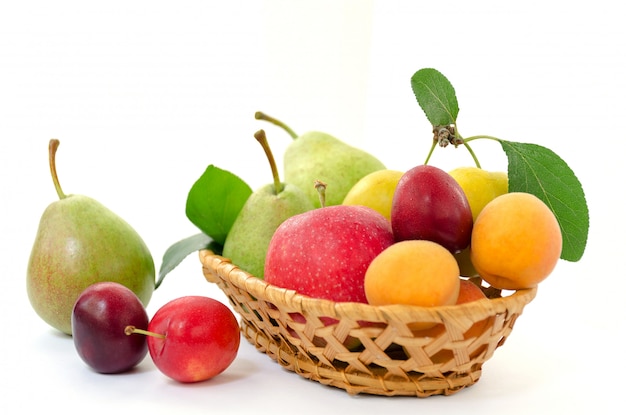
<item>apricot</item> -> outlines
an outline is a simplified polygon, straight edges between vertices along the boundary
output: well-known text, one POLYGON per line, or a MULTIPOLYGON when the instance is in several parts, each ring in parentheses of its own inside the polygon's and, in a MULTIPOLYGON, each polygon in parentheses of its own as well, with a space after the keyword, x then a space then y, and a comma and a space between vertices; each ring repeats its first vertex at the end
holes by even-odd
POLYGON ((455 304, 459 294, 460 285, 459 270, 457 263, 453 255, 444 247, 434 242, 425 240, 408 240, 395 243, 376 256, 367 269, 364 282, 366 297, 369 304, 376 305, 403 304, 423 306, 435 306, 455 304))
MULTIPOLYGON (((448 172, 459 184, 463 190, 468 200, 474 222, 482 210, 490 201, 499 196, 508 192, 508 176, 506 172, 498 171, 489 171, 476 167, 458 167, 448 172)), ((470 245, 468 247, 455 254, 460 269, 461 275, 469 277, 477 275, 475 268, 471 262, 470 257, 470 245)))
POLYGON ((511 192, 497 197, 487 204, 478 216, 474 224, 471 241, 471 260, 479 275, 492 286, 499 289, 514 290, 534 287, 546 278, 553 270, 560 256, 562 247, 562 236, 559 224, 551 209, 537 197, 529 193, 511 192))
POLYGON ((469 280, 461 279, 460 282, 460 289, 456 304, 462 304, 478 300, 487 298, 483 291, 475 284, 469 280))

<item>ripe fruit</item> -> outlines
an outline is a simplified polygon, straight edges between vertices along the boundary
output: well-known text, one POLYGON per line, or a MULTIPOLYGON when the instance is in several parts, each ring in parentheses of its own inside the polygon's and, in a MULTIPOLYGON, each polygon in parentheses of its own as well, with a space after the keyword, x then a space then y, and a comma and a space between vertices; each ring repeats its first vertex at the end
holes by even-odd
POLYGON ((242 269, 260 278, 264 278, 264 267, 266 254, 270 239, 278 226, 286 219, 296 214, 311 210, 315 208, 306 195, 301 189, 290 183, 281 183, 273 156, 264 132, 261 130, 254 135, 265 151, 270 165, 274 181, 262 187, 250 195, 237 217, 226 237, 222 254, 242 269))
POLYGON ((473 221, 470 207, 466 196, 459 184, 446 172, 436 167, 428 165, 419 165, 406 172, 399 181, 392 201, 391 220, 394 235, 397 241, 416 239, 430 240, 443 246, 451 252, 456 253, 469 246, 473 221))
POLYGON ((460 185, 467 197, 472 213, 473 220, 475 220, 484 206, 496 197, 508 192, 508 175, 504 172, 491 172, 475 167, 459 167, 448 172, 460 185))
POLYGON ((132 368, 142 361, 148 352, 145 336, 138 336, 128 335, 125 331, 127 325, 145 329, 148 325, 148 316, 142 303, 135 293, 123 285, 113 282, 99 282, 89 286, 80 294, 73 308, 71 320, 73 333, 73 341, 78 354, 84 362, 97 372, 110 374, 124 372, 132 368))
MULTIPOLYGON (((491 172, 475 167, 459 167, 448 172, 460 185, 467 197, 472 213, 473 221, 475 221, 478 215, 485 205, 498 196, 508 192, 508 177, 506 173, 502 172, 491 172)), ((459 264, 461 275, 468 276, 475 276, 477 273, 470 259, 470 246, 455 255, 459 264)))
POLYGON ((365 291, 368 303, 374 305, 404 304, 430 307, 455 304, 459 294, 460 282, 458 265, 452 254, 446 249, 435 242, 424 240, 409 240, 396 243, 386 249, 373 260, 367 270, 365 277, 365 291))
POLYGON ((367 175, 357 182, 350 190, 344 199, 342 204, 347 205, 360 205, 367 206, 377 211, 390 220, 391 212, 391 204, 396 187, 400 178, 404 173, 400 171, 386 169, 373 172, 367 175))
POLYGON ((366 302, 363 281, 368 266, 377 255, 394 242, 390 223, 379 213, 368 207, 339 205, 320 208, 291 217, 281 224, 271 240, 267 255, 265 269, 265 279, 268 283, 281 287, 291 289, 308 296, 336 301, 345 301, 366 302))
POLYGON ((478 300, 487 298, 483 291, 475 284, 470 281, 465 279, 460 279, 460 287, 459 294, 457 299, 456 304, 462 304, 478 300))
POLYGON ((320 207, 319 196, 314 187, 314 182, 318 180, 328 184, 331 190, 326 201, 327 206, 341 204, 345 196, 355 183, 363 177, 371 172, 384 169, 384 164, 374 156, 358 148, 351 146, 329 134, 317 131, 311 131, 299 136, 285 124, 260 112, 256 112, 255 118, 267 121, 279 126, 289 133, 293 140, 284 153, 284 176, 285 182, 293 184, 302 189, 308 196, 315 207, 320 207))
POLYGON ((203 381, 214 377, 228 368, 237 355, 240 342, 239 326, 236 318, 230 309, 219 301, 204 296, 185 296, 170 301, 157 310, 148 325, 147 339, 149 352, 156 367, 167 376, 177 381, 186 383, 203 381))
POLYGON ((52 139, 49 144, 50 168, 54 184, 60 200, 51 203, 42 215, 27 267, 27 292, 32 307, 42 319, 53 327, 67 334, 72 334, 71 317, 73 306, 81 292, 93 283, 104 281, 120 282, 138 295, 145 307, 148 303, 155 287, 155 268, 151 253, 139 235, 128 223, 94 199, 80 195, 64 195, 56 174, 55 155, 60 141, 52 139))
POLYGON ((562 237, 558 221, 548 206, 537 197, 528 193, 514 192, 499 196, 487 205, 478 216, 472 233, 471 260, 480 276, 491 285, 496 288, 512 290, 534 287, 551 273, 560 257, 562 245, 562 237))

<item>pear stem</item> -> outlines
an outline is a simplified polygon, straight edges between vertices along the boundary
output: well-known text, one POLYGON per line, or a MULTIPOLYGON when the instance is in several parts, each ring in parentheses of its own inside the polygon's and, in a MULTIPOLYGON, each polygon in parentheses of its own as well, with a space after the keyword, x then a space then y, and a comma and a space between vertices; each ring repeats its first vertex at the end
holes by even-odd
POLYGON ((264 150, 270 165, 273 177, 274 183, 274 190, 275 194, 282 192, 283 186, 280 181, 280 179, 278 171, 274 157, 266 137, 265 131, 261 129, 254 134, 254 136, 259 143, 260 143, 264 150))
POLYGON ((314 184, 315 189, 318 191, 320 202, 321 208, 325 207, 326 203, 326 190, 327 184, 319 180, 316 180, 314 184))
POLYGON ((60 200, 66 198, 66 194, 62 190, 58 177, 56 167, 56 162, 55 160, 56 152, 61 142, 57 139, 51 139, 49 142, 49 162, 52 178, 56 191, 60 200))
POLYGON ((140 334, 154 337, 162 339, 165 339, 166 337, 164 334, 156 333, 141 329, 136 328, 135 326, 130 325, 125 327, 124 333, 127 335, 136 334, 140 334))
POLYGON ((298 136, 291 128, 281 121, 278 120, 262 112, 258 111, 255 114, 255 119, 262 120, 269 122, 282 128, 295 140, 298 136))

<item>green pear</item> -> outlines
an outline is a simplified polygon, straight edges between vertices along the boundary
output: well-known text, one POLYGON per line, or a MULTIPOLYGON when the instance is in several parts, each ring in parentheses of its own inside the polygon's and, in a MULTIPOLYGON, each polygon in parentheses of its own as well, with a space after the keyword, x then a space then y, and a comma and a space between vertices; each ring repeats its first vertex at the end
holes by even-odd
POLYGON ((304 192, 298 187, 290 183, 281 183, 275 161, 263 130, 259 130, 254 136, 264 149, 270 165, 274 181, 270 184, 263 186, 251 194, 235 220, 225 240, 222 255, 228 258, 240 268, 259 278, 264 278, 265 259, 271 238, 280 224, 292 216, 314 209, 313 205, 304 192))
POLYGON ((59 200, 52 202, 42 214, 27 267, 27 291, 30 302, 37 314, 48 324, 62 332, 71 335, 71 315, 75 301, 86 287, 101 280, 121 283, 135 292, 144 305, 148 304, 155 287, 155 266, 150 252, 142 239, 128 223, 96 200, 83 195, 67 195, 63 193, 56 173, 55 156, 60 141, 52 139, 49 144, 50 169, 59 200))
POLYGON ((384 164, 371 154, 348 144, 326 133, 315 131, 308 132, 299 136, 290 128, 282 122, 261 112, 256 112, 255 118, 268 121, 285 129, 293 139, 284 154, 284 177, 286 182, 293 184, 303 189, 315 207, 320 207, 319 196, 314 186, 314 181, 319 180, 326 183, 328 187, 327 206, 338 205, 342 203, 346 195, 359 180, 372 172, 385 169, 384 164))

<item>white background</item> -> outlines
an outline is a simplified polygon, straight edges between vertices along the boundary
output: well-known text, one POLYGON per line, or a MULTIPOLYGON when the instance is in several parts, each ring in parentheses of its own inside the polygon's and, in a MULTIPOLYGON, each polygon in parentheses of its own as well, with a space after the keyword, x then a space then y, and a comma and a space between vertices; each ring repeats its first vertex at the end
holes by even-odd
MULTIPOLYGON (((122 1, 90 2, 3 2, 0 9, 0 251, 2 256, 0 408, 19 407, 21 413, 39 407, 71 413, 347 413, 546 413, 622 412, 621 381, 626 367, 620 335, 624 328, 624 208, 624 112, 626 31, 616 2, 480 1, 397 2, 343 1, 266 1, 254 2, 122 1), (460 106, 458 125, 463 135, 488 134, 514 141, 539 143, 554 150, 575 170, 586 192, 592 218, 585 257, 577 263, 561 261, 523 314, 506 344, 486 363, 479 383, 453 396, 422 399, 355 396, 308 381, 284 370, 244 341, 236 362, 217 379, 195 385, 181 385, 166 379, 147 358, 134 373, 108 377, 91 372, 76 355, 71 338, 56 333, 34 314, 25 292, 25 267, 41 213, 56 197, 48 169, 47 140, 59 137, 58 172, 65 192, 92 195, 132 224, 145 239, 158 265, 168 245, 197 232, 183 213, 188 189, 210 163, 235 172, 255 188, 271 180, 264 154, 252 137, 258 128, 265 128, 279 163, 290 138, 279 129, 253 119, 259 109, 284 120, 297 131, 322 130, 378 155, 390 168, 407 169, 424 161, 430 144, 430 128, 410 89, 410 76, 421 67, 437 67, 454 84, 460 106)), ((203 294, 226 301, 225 295, 204 280, 196 256, 187 258, 155 293, 148 309, 151 315, 165 302, 182 295, 203 294)), ((506 169, 506 157, 497 143, 484 140, 473 145, 485 169, 506 169)), ((431 163, 445 168, 472 163, 465 149, 437 149, 431 163)))

